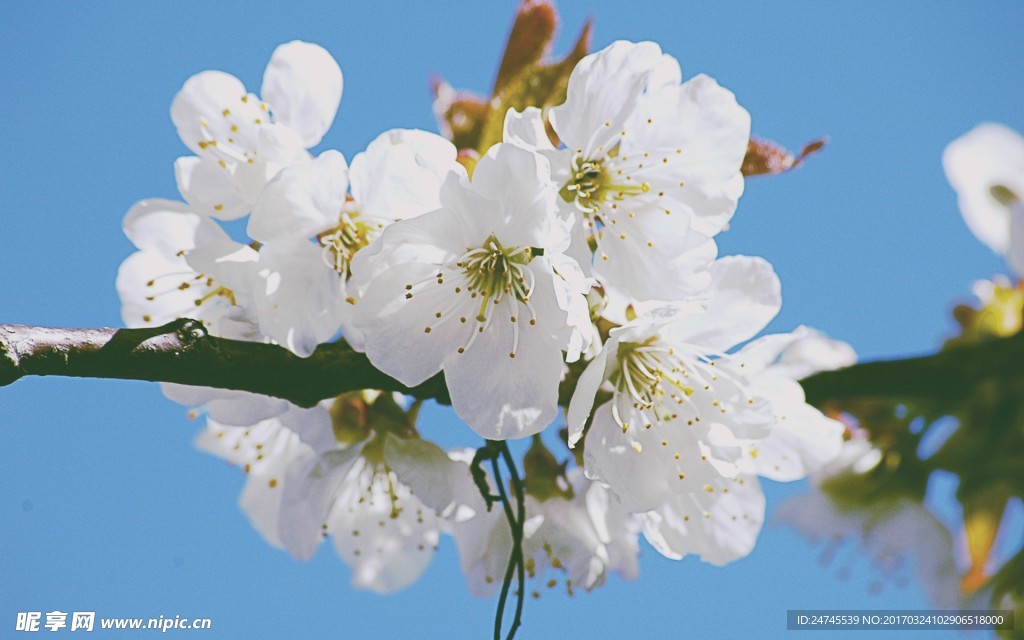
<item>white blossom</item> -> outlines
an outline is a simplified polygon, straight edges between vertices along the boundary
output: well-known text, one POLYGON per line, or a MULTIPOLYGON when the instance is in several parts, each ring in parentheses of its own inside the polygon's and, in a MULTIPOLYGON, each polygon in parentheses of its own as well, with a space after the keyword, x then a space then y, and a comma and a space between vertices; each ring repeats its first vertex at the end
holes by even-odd
POLYGON ((433 484, 419 479, 444 477, 449 459, 440 448, 416 438, 403 438, 384 432, 347 447, 337 446, 293 463, 288 470, 286 491, 279 524, 282 542, 296 558, 310 558, 322 538, 331 537, 337 554, 352 570, 353 586, 383 593, 396 591, 411 585, 429 565, 439 541, 440 529, 437 513, 420 498, 421 491, 428 500, 442 490, 443 483, 433 484))
POLYGON ((393 129, 379 136, 347 166, 340 152, 326 151, 310 162, 285 168, 265 189, 252 211, 247 233, 262 244, 254 289, 254 311, 263 330, 301 356, 308 356, 318 344, 332 337, 342 327, 351 345, 359 347, 362 339, 349 322, 359 292, 349 286, 350 266, 354 256, 395 220, 411 218, 438 207, 441 181, 449 171, 461 171, 453 145, 439 136, 421 131, 393 129))
POLYGON ((735 102, 734 95, 703 74, 682 83, 678 63, 652 42, 633 43, 620 41, 582 59, 570 76, 566 102, 550 111, 551 124, 566 148, 554 151, 544 132, 539 109, 507 116, 505 140, 542 151, 552 160, 552 173, 565 199, 583 214, 574 244, 577 251, 584 251, 583 234, 592 234, 597 246, 594 269, 603 282, 623 289, 638 299, 674 300, 700 292, 707 284, 706 268, 717 252, 711 237, 723 229, 732 216, 744 188, 740 167, 746 151, 750 127, 749 114, 735 102))
POLYGON ((955 609, 961 605, 960 576, 953 553, 952 539, 947 529, 918 501, 908 497, 890 496, 850 504, 835 500, 826 488, 829 483, 871 472, 882 459, 882 453, 857 432, 853 438, 845 442, 839 455, 812 477, 815 488, 810 492, 793 498, 779 506, 775 516, 776 521, 792 526, 808 540, 823 543, 822 561, 830 564, 843 554, 848 556, 839 570, 844 575, 851 571, 850 565, 866 555, 875 570, 871 589, 879 592, 886 583, 904 584, 913 576, 936 608, 955 609))
POLYGON ((188 79, 171 104, 171 117, 183 142, 197 155, 179 158, 174 167, 180 193, 198 212, 227 220, 239 218, 249 212, 265 185, 283 168, 310 159, 306 149, 318 144, 334 119, 342 94, 342 74, 333 58, 320 46, 294 40, 275 49, 264 75, 261 98, 247 91, 238 78, 220 71, 204 71, 188 79))
POLYGON ((574 344, 574 332, 589 324, 585 281, 576 263, 563 254, 569 242, 569 230, 555 217, 555 190, 545 158, 511 145, 498 144, 479 161, 471 183, 466 177, 450 173, 441 190, 441 208, 416 218, 396 222, 352 262, 353 279, 362 296, 356 306, 354 326, 365 335, 366 353, 375 366, 407 385, 416 386, 443 369, 456 413, 480 435, 493 439, 528 436, 546 427, 557 414, 557 389, 564 362, 562 352, 574 344))
POLYGON ((947 177, 957 194, 961 211, 965 221, 977 238, 997 253, 1006 257, 1008 264, 1016 275, 1024 277, 1024 137, 1002 125, 986 122, 949 144, 943 155, 943 163, 947 177))
POLYGON ((317 447, 323 447, 330 440, 330 420, 324 408, 304 409, 293 407, 281 416, 267 419, 249 426, 233 426, 221 424, 213 419, 208 419, 208 426, 196 439, 195 444, 200 449, 223 458, 241 469, 247 476, 246 486, 239 504, 254 526, 269 543, 278 547, 284 546, 279 530, 286 480, 289 468, 295 461, 314 456, 317 447))
MULTIPOLYGON (((523 547, 524 566, 532 595, 537 598, 544 591, 561 585, 571 596, 576 589, 592 590, 603 584, 610 571, 630 580, 637 578, 638 535, 641 520, 625 512, 601 484, 586 479, 579 468, 569 471, 565 495, 542 498, 527 493, 524 500, 523 547)), ((458 547, 462 569, 474 596, 489 597, 495 594, 503 581, 512 549, 512 538, 509 525, 501 505, 495 504, 489 512, 470 476, 467 465, 473 453, 452 452, 451 456, 462 469, 453 468, 446 476, 455 482, 448 487, 451 502, 460 504, 459 518, 449 518, 448 526, 458 547)), ((496 492, 493 477, 488 473, 487 478, 492 493, 496 492)))
POLYGON ((231 240, 216 223, 196 213, 186 204, 167 200, 154 199, 140 201, 126 215, 123 224, 124 232, 138 250, 124 261, 119 270, 116 284, 122 303, 122 317, 127 327, 159 326, 177 318, 189 317, 198 320, 214 335, 221 335, 221 325, 229 326, 237 310, 238 295, 245 295, 223 285, 222 280, 233 268, 228 264, 234 257, 247 255, 252 250, 231 240), (209 256, 222 256, 220 264, 209 256))
MULTIPOLYGON (((747 472, 778 481, 787 482, 801 479, 816 471, 839 454, 845 427, 839 422, 824 415, 816 408, 806 403, 804 392, 798 380, 818 371, 829 370, 853 364, 857 358, 848 344, 828 339, 804 326, 791 333, 768 335, 751 342, 735 354, 735 360, 743 363, 749 386, 754 394, 770 402, 774 416, 773 428, 766 437, 746 443, 744 457, 747 472)), ((738 373, 732 363, 723 363, 724 367, 738 373)))

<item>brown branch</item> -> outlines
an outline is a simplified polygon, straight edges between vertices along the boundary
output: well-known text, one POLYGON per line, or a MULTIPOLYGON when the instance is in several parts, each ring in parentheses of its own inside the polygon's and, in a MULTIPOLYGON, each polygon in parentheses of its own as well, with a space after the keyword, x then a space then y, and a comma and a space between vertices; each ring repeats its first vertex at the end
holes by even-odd
MULTIPOLYGON (((160 327, 143 329, 64 329, 0 324, 0 386, 8 385, 25 376, 62 376, 143 380, 242 390, 282 398, 305 407, 344 392, 367 388, 400 392, 422 399, 433 399, 446 404, 450 402, 444 379, 440 374, 411 390, 373 367, 364 355, 354 351, 342 341, 321 345, 310 358, 299 358, 282 347, 212 337, 195 320, 181 319, 160 327)), ((954 403, 969 397, 977 384, 985 379, 1024 375, 1024 333, 1009 337, 947 349, 933 355, 898 360, 867 362, 836 371, 818 373, 801 381, 809 403, 819 406, 860 398, 921 399, 954 403)), ((570 399, 579 368, 577 364, 563 383, 560 398, 564 404, 570 399)))
POLYGON ((208 335, 201 323, 185 318, 155 328, 135 329, 63 329, 0 324, 0 386, 8 385, 25 376, 61 376, 158 381, 247 391, 282 398, 306 407, 344 392, 367 388, 401 392, 423 399, 431 398, 448 403, 448 394, 443 378, 438 375, 412 390, 374 368, 363 354, 357 353, 343 342, 322 345, 309 358, 300 358, 280 346, 218 338, 208 335))

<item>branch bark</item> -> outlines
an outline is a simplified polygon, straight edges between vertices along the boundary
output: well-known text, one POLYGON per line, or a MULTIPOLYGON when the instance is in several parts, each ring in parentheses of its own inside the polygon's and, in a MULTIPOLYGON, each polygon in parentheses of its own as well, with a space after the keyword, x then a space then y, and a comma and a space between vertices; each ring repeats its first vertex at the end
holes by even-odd
MULTIPOLYGON (((305 407, 347 391, 369 388, 405 393, 419 399, 433 399, 445 404, 450 402, 444 379, 440 374, 414 388, 407 387, 373 367, 364 354, 356 353, 344 341, 322 345, 308 358, 300 358, 279 346, 210 337, 198 321, 182 319, 152 329, 69 329, 0 324, 0 386, 9 385, 26 376, 61 376, 144 380, 241 390, 282 398, 305 407)), ((1024 333, 1009 337, 949 349, 930 356, 864 363, 836 371, 818 373, 801 381, 809 403, 818 406, 860 398, 925 399, 954 402, 969 396, 976 385, 987 378, 1024 375, 1024 333)), ((562 395, 564 400, 572 393, 570 378, 562 395)))
POLYGON ((310 358, 300 358, 280 346, 218 338, 208 335, 200 322, 181 318, 160 327, 137 329, 64 329, 0 324, 0 386, 8 385, 25 376, 60 376, 143 380, 240 390, 282 398, 305 408, 344 392, 368 388, 400 392, 419 398, 449 402, 444 379, 439 375, 414 388, 409 388, 374 368, 364 354, 357 353, 343 342, 321 345, 310 358))

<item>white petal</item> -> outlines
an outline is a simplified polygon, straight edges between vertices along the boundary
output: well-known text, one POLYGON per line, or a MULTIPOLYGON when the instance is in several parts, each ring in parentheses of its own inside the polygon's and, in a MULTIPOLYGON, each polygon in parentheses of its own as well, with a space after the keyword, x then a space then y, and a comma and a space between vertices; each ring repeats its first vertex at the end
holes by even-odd
POLYGON ((943 163, 947 177, 958 194, 960 207, 966 223, 977 237, 997 253, 1006 254, 1010 246, 1010 232, 1007 208, 992 195, 991 188, 997 185, 1007 188, 1020 198, 1024 196, 1024 141, 1019 134, 1000 124, 984 123, 951 143, 943 153, 943 163))
POLYGON ((337 446, 329 409, 330 401, 324 401, 319 404, 310 408, 301 407, 288 403, 287 410, 279 418, 282 424, 293 432, 306 444, 312 448, 315 452, 320 453, 333 449, 337 446))
POLYGON ((451 460, 445 452, 436 445, 419 438, 401 438, 388 435, 385 442, 385 458, 389 467, 394 471, 400 482, 410 487, 421 502, 442 517, 460 520, 474 515, 480 501, 479 493, 474 484, 467 465, 451 460))
POLYGON ((347 165, 343 156, 337 151, 327 150, 311 162, 290 166, 282 170, 264 189, 253 209, 248 226, 248 235, 261 242, 272 242, 276 240, 308 238, 336 226, 344 202, 348 183, 347 165))
POLYGON ((244 85, 232 75, 218 71, 205 71, 189 78, 172 102, 171 117, 183 142, 195 153, 201 155, 206 154, 223 159, 231 165, 245 161, 244 152, 252 153, 256 149, 260 122, 270 120, 261 110, 259 101, 245 90, 244 85))
POLYGON ((769 435, 753 444, 756 454, 754 464, 757 474, 777 481, 790 481, 800 479, 817 470, 838 455, 842 446, 844 428, 842 424, 826 417, 819 411, 805 402, 802 388, 797 382, 777 375, 766 374, 757 378, 752 386, 754 392, 770 401, 778 421, 769 435))
POLYGON ((732 216, 743 190, 743 181, 740 171, 750 135, 750 115, 737 103, 733 93, 721 87, 713 79, 700 74, 682 85, 669 85, 643 95, 626 128, 632 133, 623 140, 621 153, 638 156, 645 152, 650 154, 655 167, 664 169, 660 178, 647 177, 653 188, 665 191, 668 197, 659 204, 663 208, 675 209, 677 203, 683 205, 693 217, 690 225, 699 232, 711 236, 721 231, 732 216))
POLYGON ((221 424, 232 426, 242 426, 254 424, 263 420, 279 416, 288 409, 289 403, 285 400, 243 391, 205 387, 200 387, 170 383, 161 383, 161 389, 167 398, 179 404, 193 408, 201 408, 212 418, 221 424))
POLYGON ((622 216, 608 217, 609 224, 600 233, 594 269, 600 279, 640 300, 676 300, 696 295, 708 287, 710 280, 708 269, 717 254, 717 246, 709 238, 691 230, 689 218, 676 212, 667 216, 662 210, 648 207, 634 212, 636 217, 622 216))
POLYGON ((562 251, 569 246, 569 230, 555 223, 557 189, 551 178, 550 164, 544 156, 510 144, 500 143, 493 146, 477 163, 472 180, 472 189, 477 193, 495 202, 498 209, 496 219, 485 222, 500 228, 499 239, 505 246, 557 248, 562 251))
POLYGON ((645 452, 642 447, 639 451, 633 447, 633 440, 625 435, 612 416, 611 402, 606 402, 595 411, 592 423, 586 438, 584 452, 587 476, 607 484, 627 511, 645 511, 658 507, 676 487, 671 484, 668 472, 664 472, 657 458, 657 452, 645 452))
MULTIPOLYGON (((141 251, 133 254, 123 261, 119 269, 116 280, 116 288, 122 304, 122 319, 127 327, 156 327, 181 317, 194 317, 200 314, 194 303, 196 295, 192 291, 179 289, 181 285, 191 283, 195 275, 182 260, 168 260, 155 252, 141 251)), ((225 313, 230 303, 224 299, 214 300, 212 305, 204 305, 199 319, 213 321, 225 313)))
POLYGON ((599 52, 586 56, 576 66, 570 76, 565 104, 552 109, 549 117, 554 128, 563 142, 571 149, 582 148, 586 155, 616 137, 646 86, 652 73, 663 63, 662 53, 657 44, 650 42, 635 43, 618 40, 599 52))
POLYGON ((566 419, 568 430, 568 446, 573 449, 583 435, 585 424, 591 413, 598 389, 608 375, 609 361, 608 356, 609 352, 618 349, 618 340, 610 338, 595 358, 588 365, 577 382, 568 409, 566 419))
POLYGON ((279 124, 264 124, 259 129, 255 160, 238 163, 234 168, 234 176, 235 186, 244 201, 251 206, 256 202, 266 186, 284 167, 309 161, 311 158, 298 135, 286 126, 279 124))
POLYGON ((226 167, 222 167, 215 159, 188 156, 179 158, 175 163, 175 175, 179 192, 196 212, 226 220, 236 219, 248 212, 247 204, 242 200, 235 188, 232 175, 226 167))
POLYGON ((511 308, 504 304, 495 305, 491 312, 492 318, 485 330, 464 353, 450 352, 444 363, 445 376, 455 412, 476 432, 487 439, 521 438, 540 432, 556 418, 558 410, 558 387, 564 364, 562 352, 567 343, 564 333, 566 313, 558 308, 555 298, 552 274, 537 273, 531 301, 536 311, 536 324, 528 323, 529 313, 521 303, 511 308))
POLYGON ((131 242, 141 250, 154 251, 166 258, 171 259, 204 244, 218 242, 228 238, 216 223, 196 214, 187 204, 161 199, 151 199, 137 202, 126 215, 123 222, 124 232, 131 242))
POLYGON ((616 572, 625 579, 634 581, 639 575, 638 558, 639 553, 638 536, 640 524, 636 516, 629 514, 601 483, 589 482, 583 490, 586 507, 602 541, 605 545, 608 557, 608 568, 616 572))
POLYGON ((364 334, 366 355, 377 368, 408 386, 416 386, 441 370, 446 356, 467 343, 474 328, 472 320, 474 311, 450 309, 455 296, 444 286, 433 284, 438 268, 431 264, 409 263, 392 267, 377 276, 356 305, 354 320, 354 326, 364 334), (407 288, 421 282, 429 283, 411 293, 407 288), (470 322, 462 323, 458 320, 459 315, 469 318, 470 322), (437 313, 446 313, 442 321, 435 317, 437 313))
POLYGON ((353 570, 353 586, 381 593, 390 593, 408 587, 419 577, 432 560, 439 536, 436 515, 421 503, 404 484, 390 482, 384 474, 365 468, 353 481, 345 483, 332 511, 328 523, 337 553, 353 570))
POLYGON ((519 112, 512 108, 507 111, 504 122, 503 141, 531 150, 552 149, 553 147, 547 135, 541 110, 535 107, 527 107, 523 112, 519 112))
POLYGON ((734 480, 723 480, 712 488, 716 499, 709 503, 702 503, 692 494, 674 494, 656 511, 644 515, 644 537, 662 554, 675 560, 689 553, 698 554, 703 561, 721 566, 747 555, 753 548, 764 520, 765 510, 765 498, 754 476, 734 480))
POLYGON ((253 312, 257 316, 261 331, 301 357, 308 357, 318 345, 332 338, 339 330, 342 305, 346 304, 341 295, 339 278, 336 272, 324 263, 320 249, 308 242, 267 244, 261 248, 255 274, 256 282, 253 287, 253 312))
POLYGON ((449 141, 435 134, 418 130, 393 129, 380 135, 361 153, 353 159, 350 172, 352 195, 363 215, 389 221, 409 218, 437 209, 440 205, 440 189, 446 175, 451 171, 462 172, 462 166, 456 162, 457 150, 449 141))
POLYGON ((439 268, 446 264, 455 262, 476 239, 467 237, 467 221, 459 213, 446 209, 440 209, 422 216, 397 222, 385 228, 384 232, 368 246, 357 252, 350 267, 352 275, 349 284, 362 294, 384 271, 406 263, 418 263, 429 264, 434 268, 439 268))
POLYGON ((262 97, 271 104, 275 119, 299 133, 306 147, 310 148, 318 144, 331 125, 340 103, 343 87, 343 78, 340 68, 328 52, 318 45, 299 41, 292 41, 276 48, 265 71, 261 91, 262 97))
POLYGON ((792 333, 798 337, 780 355, 775 369, 792 379, 800 379, 821 371, 829 371, 853 365, 857 362, 857 354, 850 345, 842 341, 831 339, 817 331, 804 327, 800 327, 792 333))
POLYGON ((362 464, 362 445, 324 452, 320 455, 308 455, 296 461, 288 468, 280 519, 278 528, 282 545, 297 559, 310 559, 323 537, 323 525, 327 522, 339 496, 345 489, 345 483, 355 483, 349 478, 357 464, 362 464))
POLYGON ((717 260, 711 267, 712 282, 710 286, 712 294, 707 311, 702 315, 684 315, 665 328, 674 340, 703 346, 712 351, 724 352, 754 336, 776 316, 781 306, 781 285, 770 263, 760 258, 745 256, 731 256, 717 260))

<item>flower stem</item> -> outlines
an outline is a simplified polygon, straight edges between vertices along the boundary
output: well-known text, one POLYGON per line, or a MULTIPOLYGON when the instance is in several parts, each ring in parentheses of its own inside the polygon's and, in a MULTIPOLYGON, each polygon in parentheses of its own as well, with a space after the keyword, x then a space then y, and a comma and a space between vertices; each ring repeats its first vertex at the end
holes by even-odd
POLYGON ((488 441, 486 445, 478 449, 473 461, 474 478, 488 506, 495 501, 500 501, 509 524, 512 540, 512 546, 499 598, 494 627, 494 640, 502 640, 501 632, 506 605, 514 576, 518 575, 517 605, 512 623, 505 640, 512 640, 521 624, 522 613, 525 595, 525 571, 522 547, 525 510, 523 485, 506 442, 488 441), (495 483, 498 490, 498 497, 492 495, 485 478, 481 481, 479 477, 483 474, 480 466, 485 460, 490 460, 495 483), (504 461, 510 475, 510 481, 516 502, 516 508, 514 513, 509 493, 501 475, 500 461, 504 461))

